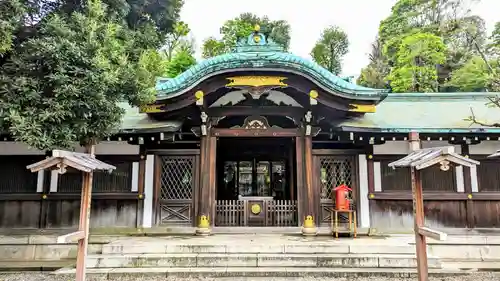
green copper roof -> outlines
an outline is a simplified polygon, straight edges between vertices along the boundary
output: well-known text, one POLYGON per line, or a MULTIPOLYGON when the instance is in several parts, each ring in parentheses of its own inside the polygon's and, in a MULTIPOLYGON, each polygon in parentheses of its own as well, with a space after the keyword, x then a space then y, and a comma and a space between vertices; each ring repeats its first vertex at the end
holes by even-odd
POLYGON ((471 115, 471 108, 478 120, 488 122, 500 122, 500 108, 487 106, 488 101, 487 96, 500 95, 500 93, 438 93, 428 94, 406 93, 404 94, 389 94, 387 98, 377 105, 375 113, 368 113, 361 117, 348 120, 333 125, 341 127, 347 131, 360 129, 373 131, 388 132, 407 132, 413 130, 424 132, 455 132, 459 133, 474 132, 489 132, 493 133, 500 132, 500 128, 483 127, 465 120, 471 115))
POLYGON ((195 86, 206 78, 219 74, 228 72, 247 71, 282 71, 302 75, 310 79, 327 91, 336 93, 341 96, 371 99, 378 97, 387 90, 382 90, 363 87, 349 82, 342 78, 338 77, 316 63, 311 61, 283 51, 281 47, 260 33, 253 33, 248 38, 244 38, 239 42, 233 52, 224 54, 204 60, 188 69, 183 73, 174 78, 162 78, 158 79, 156 87, 158 92, 157 99, 165 99, 179 95, 195 86))
MULTIPOLYGON (((387 98, 378 105, 375 113, 367 113, 361 117, 342 121, 331 125, 349 132, 360 130, 378 132, 385 132, 406 133, 410 131, 418 131, 424 133, 466 133, 471 132, 500 133, 500 128, 482 127, 465 120, 471 115, 471 107, 478 119, 483 121, 494 122, 500 121, 500 108, 487 106, 488 101, 487 96, 500 95, 500 93, 457 93, 443 94, 439 93, 427 94, 410 93, 406 94, 389 94, 387 98)), ((121 129, 121 133, 177 132, 182 125, 180 121, 160 121, 152 119, 147 113, 139 113, 139 110, 125 103, 120 105, 126 110, 121 129)))

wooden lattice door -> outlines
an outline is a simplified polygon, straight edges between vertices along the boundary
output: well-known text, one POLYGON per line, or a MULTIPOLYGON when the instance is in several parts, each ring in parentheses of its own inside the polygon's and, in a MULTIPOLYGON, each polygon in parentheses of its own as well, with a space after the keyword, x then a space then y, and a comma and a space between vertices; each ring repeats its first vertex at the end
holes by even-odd
MULTIPOLYGON (((355 210, 356 206, 356 192, 357 188, 356 173, 356 166, 355 157, 350 155, 319 155, 315 157, 316 172, 315 179, 316 191, 319 192, 320 203, 319 210, 319 222, 324 225, 328 224, 329 225, 331 221, 331 213, 334 208, 335 194, 334 188, 340 185, 344 184, 353 189, 352 193, 351 208, 355 210)), ((344 222, 345 218, 341 215, 340 220, 344 222)))
POLYGON ((160 176, 158 202, 157 222, 161 225, 192 225, 194 212, 193 209, 193 197, 195 188, 196 156, 161 156, 160 169, 160 176))

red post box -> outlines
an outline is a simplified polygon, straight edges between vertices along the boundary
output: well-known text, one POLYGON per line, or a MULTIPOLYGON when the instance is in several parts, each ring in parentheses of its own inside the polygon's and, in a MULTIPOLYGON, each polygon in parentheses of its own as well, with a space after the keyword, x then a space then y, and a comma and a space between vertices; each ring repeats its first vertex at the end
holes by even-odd
POLYGON ((350 210, 349 192, 352 191, 347 185, 343 184, 341 185, 334 188, 334 189, 336 197, 335 200, 336 209, 339 210, 350 210))

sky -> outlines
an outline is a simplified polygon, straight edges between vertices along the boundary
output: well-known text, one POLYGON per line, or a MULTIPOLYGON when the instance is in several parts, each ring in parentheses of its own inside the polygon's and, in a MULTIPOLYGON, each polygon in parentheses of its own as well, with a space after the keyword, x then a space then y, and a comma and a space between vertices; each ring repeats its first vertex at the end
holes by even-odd
MULTIPOLYGON (((266 15, 272 20, 287 20, 291 27, 291 37, 290 52, 305 58, 310 58, 310 51, 320 36, 322 30, 331 25, 336 25, 343 29, 348 34, 350 43, 349 52, 344 58, 342 75, 349 76, 358 76, 361 69, 368 64, 368 55, 371 50, 371 46, 377 34, 380 21, 388 16, 392 7, 396 0, 312 0, 304 1, 282 0, 254 0, 250 1, 234 0, 186 0, 181 13, 181 19, 189 25, 192 31, 191 35, 195 40, 199 58, 203 40, 208 37, 213 36, 220 38, 219 30, 225 21, 233 18, 244 12, 250 12, 260 16, 266 15)), ((499 0, 482 0, 478 3, 470 5, 471 14, 481 16, 486 22, 488 31, 492 30, 495 22, 500 20, 498 12, 499 0)))

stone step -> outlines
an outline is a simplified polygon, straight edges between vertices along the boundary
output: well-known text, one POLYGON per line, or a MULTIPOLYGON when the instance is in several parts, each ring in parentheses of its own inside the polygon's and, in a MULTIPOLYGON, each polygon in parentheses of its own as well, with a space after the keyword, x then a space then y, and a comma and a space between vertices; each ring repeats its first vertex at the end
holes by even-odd
POLYGON ((384 254, 415 254, 415 246, 406 244, 398 245, 368 245, 362 244, 352 245, 328 243, 302 244, 231 244, 221 245, 199 244, 181 244, 149 243, 144 243, 127 244, 117 243, 112 243, 102 246, 102 254, 150 254, 173 253, 337 253, 384 254))
MULTIPOLYGON (((119 280, 129 278, 149 276, 149 278, 156 277, 200 278, 229 277, 314 277, 349 278, 358 277, 382 277, 405 278, 416 278, 416 269, 388 268, 321 268, 299 267, 242 267, 228 268, 198 267, 194 268, 188 267, 173 267, 171 268, 107 268, 89 269, 86 271, 88 276, 93 278, 119 280)), ((454 276, 470 274, 477 271, 471 270, 429 269, 429 275, 436 277, 454 276)), ((61 269, 52 274, 67 276, 74 276, 76 269, 61 269)))
MULTIPOLYGON (((215 253, 202 254, 190 253, 184 254, 159 254, 95 255, 87 257, 87 268, 111 268, 126 267, 130 268, 139 267, 147 268, 160 267, 303 267, 336 268, 340 267, 351 268, 359 267, 376 268, 412 268, 416 267, 416 259, 413 255, 345 254, 251 254, 215 253)), ((428 262, 429 268, 441 268, 441 263, 439 259, 429 257, 428 262)))

